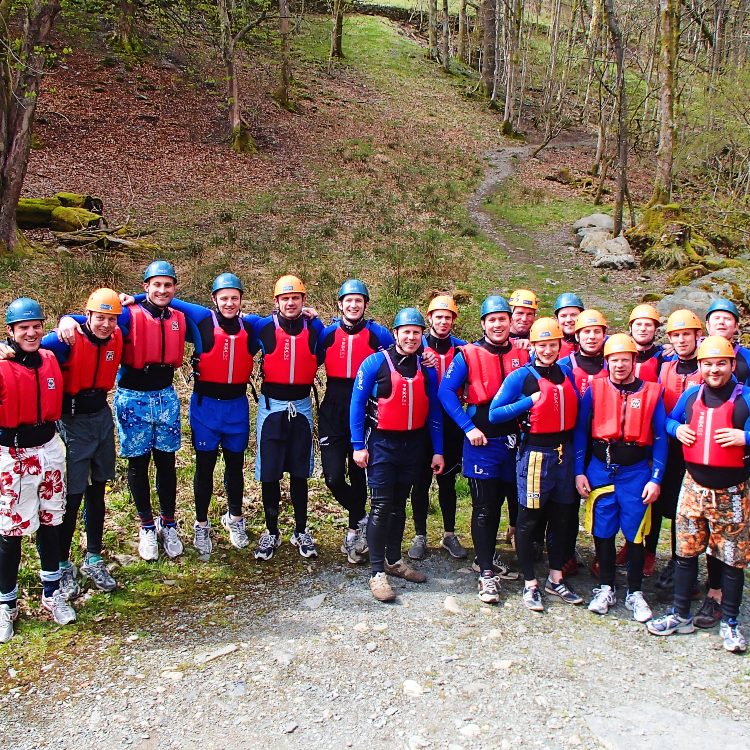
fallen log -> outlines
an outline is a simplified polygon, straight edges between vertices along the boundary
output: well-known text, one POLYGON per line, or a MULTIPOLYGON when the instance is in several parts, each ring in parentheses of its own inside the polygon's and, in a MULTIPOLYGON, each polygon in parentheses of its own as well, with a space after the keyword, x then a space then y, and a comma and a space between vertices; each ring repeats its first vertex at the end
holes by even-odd
POLYGON ((20 198, 16 213, 17 223, 20 229, 49 228, 56 231, 74 231, 84 228, 104 226, 105 222, 101 215, 103 205, 100 199, 89 196, 70 193, 59 193, 50 198, 20 198))

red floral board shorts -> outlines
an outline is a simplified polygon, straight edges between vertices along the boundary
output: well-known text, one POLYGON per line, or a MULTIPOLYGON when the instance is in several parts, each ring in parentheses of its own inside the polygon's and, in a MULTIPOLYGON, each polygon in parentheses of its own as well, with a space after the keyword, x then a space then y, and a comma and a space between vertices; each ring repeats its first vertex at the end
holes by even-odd
POLYGON ((717 559, 733 567, 743 568, 750 565, 750 486, 747 482, 723 489, 711 489, 697 484, 687 471, 679 495, 676 518, 677 554, 682 557, 694 557, 706 551, 717 559))
POLYGON ((0 536, 27 536, 32 534, 42 525, 54 526, 61 524, 65 508, 65 450, 61 439, 56 434, 51 440, 42 446, 30 448, 12 448, 0 445, 0 536))

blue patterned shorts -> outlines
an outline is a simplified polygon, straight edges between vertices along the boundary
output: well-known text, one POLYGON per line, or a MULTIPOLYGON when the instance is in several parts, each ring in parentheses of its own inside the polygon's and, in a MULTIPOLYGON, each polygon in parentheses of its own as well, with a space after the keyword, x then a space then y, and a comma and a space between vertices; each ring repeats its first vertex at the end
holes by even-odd
POLYGON ((180 427, 180 402, 173 385, 164 389, 155 391, 136 391, 118 387, 115 392, 114 401, 114 409, 117 425, 121 457, 130 458, 148 454, 153 448, 164 452, 176 452, 180 447, 181 442, 180 427))

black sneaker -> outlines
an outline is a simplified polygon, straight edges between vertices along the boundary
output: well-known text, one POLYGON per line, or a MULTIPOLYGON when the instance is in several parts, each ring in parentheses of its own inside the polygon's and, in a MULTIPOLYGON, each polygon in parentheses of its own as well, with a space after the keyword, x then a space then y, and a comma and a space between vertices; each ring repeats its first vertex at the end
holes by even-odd
POLYGON ((583 598, 573 591, 566 583, 563 578, 559 583, 556 584, 548 577, 545 584, 545 593, 558 596, 560 598, 565 602, 569 604, 576 605, 583 603, 583 598))
POLYGON ((295 531, 292 535, 290 541, 293 546, 297 547, 300 555, 305 558, 318 558, 318 553, 313 538, 305 528, 305 531, 299 533, 295 531))
POLYGON ((464 548, 459 539, 455 534, 445 535, 440 545, 454 558, 459 559, 465 559, 468 555, 467 550, 464 548))
POLYGON ((656 582, 656 587, 661 590, 666 590, 673 589, 674 583, 675 559, 670 559, 666 567, 663 569, 656 582))
POLYGON ((707 596, 694 616, 693 620, 696 627, 704 629, 708 629, 713 627, 721 621, 721 605, 715 599, 707 596))

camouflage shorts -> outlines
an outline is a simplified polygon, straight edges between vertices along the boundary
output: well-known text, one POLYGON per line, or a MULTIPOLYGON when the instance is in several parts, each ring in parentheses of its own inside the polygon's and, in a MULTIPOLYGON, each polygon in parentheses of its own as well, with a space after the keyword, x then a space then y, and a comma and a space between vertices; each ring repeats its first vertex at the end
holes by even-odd
POLYGON ((679 497, 676 516, 677 554, 682 557, 694 557, 706 551, 729 566, 744 568, 750 564, 750 486, 747 482, 723 489, 711 489, 697 484, 686 471, 679 497))

